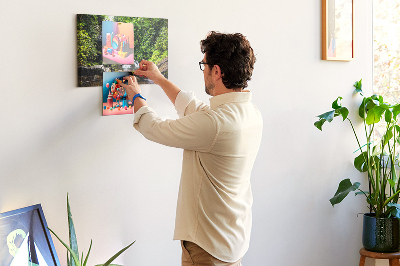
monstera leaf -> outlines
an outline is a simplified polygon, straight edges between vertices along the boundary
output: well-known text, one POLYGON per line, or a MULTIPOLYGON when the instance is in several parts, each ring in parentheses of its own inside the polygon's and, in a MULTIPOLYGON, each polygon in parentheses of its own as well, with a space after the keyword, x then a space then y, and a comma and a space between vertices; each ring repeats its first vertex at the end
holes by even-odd
POLYGON ((339 184, 339 186, 334 196, 330 200, 332 206, 341 202, 349 193, 358 189, 360 185, 360 183, 359 182, 355 182, 353 185, 350 180, 351 179, 343 179, 339 184))

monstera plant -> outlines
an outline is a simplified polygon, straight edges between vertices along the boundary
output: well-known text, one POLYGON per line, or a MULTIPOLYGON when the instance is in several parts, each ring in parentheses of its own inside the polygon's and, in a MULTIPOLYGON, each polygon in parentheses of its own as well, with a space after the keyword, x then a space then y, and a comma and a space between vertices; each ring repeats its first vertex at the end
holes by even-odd
MULTIPOLYGON (((79 254, 77 240, 75 232, 75 229, 70 208, 68 194, 67 197, 67 210, 68 214, 69 236, 69 240, 70 244, 69 246, 63 241, 49 228, 50 232, 54 234, 57 238, 64 246, 68 250, 67 261, 67 266, 86 266, 88 260, 92 245, 92 241, 91 241, 89 249, 84 260, 83 252, 81 258, 79 258, 79 254)), ((118 252, 103 264, 99 264, 95 266, 120 266, 122 265, 111 264, 112 260, 113 261, 126 250, 135 243, 135 241, 130 244, 118 252)))
POLYGON ((361 190, 359 181, 352 183, 349 178, 341 181, 335 194, 330 200, 332 206, 339 203, 352 191, 356 191, 356 194, 363 194, 366 198, 371 212, 378 218, 391 217, 400 218, 400 205, 398 204, 400 192, 400 186, 398 169, 399 163, 400 128, 399 124, 400 104, 390 104, 385 102, 383 97, 378 95, 367 97, 363 96, 362 85, 362 79, 354 84, 356 93, 360 94, 363 98, 358 110, 358 114, 363 122, 363 143, 357 134, 353 124, 349 117, 349 110, 341 104, 342 97, 338 97, 332 104, 333 109, 318 116, 319 120, 314 123, 315 127, 322 131, 322 127, 325 122, 332 122, 336 117, 340 117, 344 121, 348 121, 353 132, 358 146, 357 155, 354 160, 354 165, 357 170, 366 174, 368 182, 368 190, 361 190), (378 137, 376 131, 377 127, 383 128, 382 136, 378 137))

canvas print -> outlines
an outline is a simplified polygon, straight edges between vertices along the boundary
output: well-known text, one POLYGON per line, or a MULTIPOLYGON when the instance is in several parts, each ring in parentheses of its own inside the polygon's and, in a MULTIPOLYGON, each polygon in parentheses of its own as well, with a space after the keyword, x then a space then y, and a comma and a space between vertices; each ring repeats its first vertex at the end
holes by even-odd
POLYGON ((60 264, 51 238, 47 226, 42 209, 40 204, 0 214, 0 266, 59 266, 60 264))
POLYGON ((102 21, 102 50, 103 64, 134 64, 134 58, 133 54, 134 50, 134 40, 133 23, 127 23, 108 21, 102 21))
MULTIPOLYGON (((164 76, 168 77, 168 20, 161 18, 149 18, 101 15, 77 14, 77 51, 78 73, 78 87, 82 87, 103 86, 103 72, 131 72, 137 69, 141 60, 149 60, 153 62, 157 65, 164 76)), ((138 78, 138 83, 152 83, 148 78, 138 78)))
POLYGON ((127 100, 127 94, 124 88, 118 84, 118 80, 123 81, 123 77, 131 75, 131 72, 103 72, 103 101, 102 105, 103 109, 103 116, 114 115, 129 114, 133 114, 133 107, 132 102, 127 100))

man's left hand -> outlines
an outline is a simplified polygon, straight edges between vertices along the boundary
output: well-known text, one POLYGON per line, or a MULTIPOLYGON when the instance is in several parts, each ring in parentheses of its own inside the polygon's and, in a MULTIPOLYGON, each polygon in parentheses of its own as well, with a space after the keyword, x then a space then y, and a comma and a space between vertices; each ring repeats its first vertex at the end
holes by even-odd
POLYGON ((135 94, 141 93, 141 90, 139 85, 136 79, 136 77, 131 75, 132 76, 129 76, 123 77, 123 79, 128 81, 128 84, 124 84, 121 80, 119 83, 120 86, 126 89, 127 95, 128 95, 128 99, 131 100, 135 94))

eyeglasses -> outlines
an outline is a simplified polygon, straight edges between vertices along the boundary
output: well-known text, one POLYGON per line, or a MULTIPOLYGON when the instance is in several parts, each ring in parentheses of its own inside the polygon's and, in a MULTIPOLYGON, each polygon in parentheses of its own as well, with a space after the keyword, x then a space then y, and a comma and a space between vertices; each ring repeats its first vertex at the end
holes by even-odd
POLYGON ((204 65, 211 65, 213 64, 206 63, 202 61, 200 61, 199 64, 200 70, 203 71, 204 71, 205 68, 204 65))

